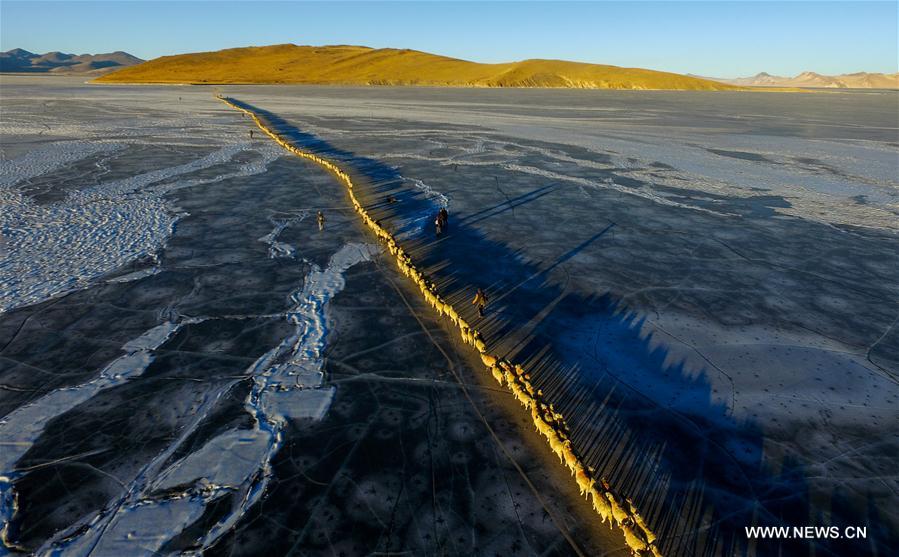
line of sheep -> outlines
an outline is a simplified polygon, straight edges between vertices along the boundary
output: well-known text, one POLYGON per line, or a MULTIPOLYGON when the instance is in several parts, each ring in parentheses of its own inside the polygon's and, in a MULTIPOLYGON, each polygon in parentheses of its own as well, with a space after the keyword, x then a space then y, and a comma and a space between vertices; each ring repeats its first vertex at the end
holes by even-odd
POLYGON ((592 468, 583 465, 572 447, 567 426, 563 418, 553 407, 542 402, 542 392, 534 388, 530 381, 530 375, 519 365, 489 354, 480 333, 466 322, 453 307, 440 296, 435 285, 417 269, 410 257, 387 230, 371 217, 355 196, 353 183, 349 175, 334 163, 322 157, 295 147, 266 126, 255 113, 237 105, 227 98, 218 96, 223 103, 250 116, 258 127, 286 150, 298 156, 312 161, 331 171, 346 187, 355 210, 366 224, 386 245, 388 250, 395 258, 399 270, 416 283, 425 299, 440 315, 448 318, 458 327, 463 341, 477 349, 483 362, 500 385, 506 385, 518 401, 530 412, 537 431, 547 438, 550 446, 563 464, 567 466, 578 484, 581 494, 592 500, 593 507, 603 522, 607 520, 620 528, 628 545, 635 555, 661 557, 656 542, 656 538, 630 500, 615 493, 604 479, 596 479, 592 468))

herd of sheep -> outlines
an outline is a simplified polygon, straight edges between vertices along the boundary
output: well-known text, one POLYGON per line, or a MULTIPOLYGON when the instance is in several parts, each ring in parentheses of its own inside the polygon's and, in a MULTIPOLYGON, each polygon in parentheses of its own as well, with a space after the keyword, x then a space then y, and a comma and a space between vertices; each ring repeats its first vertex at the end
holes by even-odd
POLYGON ((597 478, 593 469, 583 464, 573 448, 565 421, 552 405, 542 402, 542 392, 533 387, 528 373, 519 365, 488 353, 486 345, 480 333, 464 319, 438 292, 436 285, 424 276, 414 264, 411 258, 390 233, 377 221, 372 218, 355 196, 353 182, 348 173, 332 162, 315 154, 297 148, 265 125, 255 113, 236 104, 227 98, 218 96, 222 102, 249 115, 259 128, 285 149, 298 156, 312 161, 331 171, 346 187, 355 210, 369 229, 386 244, 387 249, 394 257, 400 271, 417 284, 424 298, 440 315, 448 318, 459 330, 463 341, 477 349, 483 362, 500 385, 506 385, 518 401, 530 411, 536 430, 547 439, 551 448, 574 477, 582 494, 591 499, 593 507, 602 520, 618 526, 635 555, 660 557, 655 536, 630 501, 613 491, 604 479, 597 478))

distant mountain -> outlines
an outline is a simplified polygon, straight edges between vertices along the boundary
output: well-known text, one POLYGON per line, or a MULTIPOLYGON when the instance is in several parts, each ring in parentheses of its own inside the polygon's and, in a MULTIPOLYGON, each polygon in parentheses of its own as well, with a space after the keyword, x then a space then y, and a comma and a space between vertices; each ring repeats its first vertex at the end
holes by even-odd
POLYGON ((46 73, 61 74, 75 73, 96 74, 139 64, 142 60, 127 53, 119 51, 111 53, 91 55, 89 54, 77 55, 58 52, 52 52, 44 54, 37 54, 18 48, 5 52, 0 52, 0 72, 46 73))
POLYGON ((806 87, 839 88, 890 89, 899 89, 899 73, 887 74, 862 72, 832 76, 823 75, 813 72, 807 71, 801 73, 794 77, 788 77, 776 76, 763 72, 750 77, 730 79, 718 78, 704 78, 734 85, 754 87, 764 86, 775 87, 806 87))
POLYGON ((676 74, 650 70, 554 60, 535 59, 509 63, 483 64, 411 50, 379 49, 357 46, 300 46, 288 44, 272 46, 238 48, 219 51, 162 57, 100 77, 95 81, 109 83, 283 83, 306 84, 449 86, 464 87, 521 87, 625 89, 731 90, 733 86, 676 74))
POLYGON ((751 77, 738 78, 729 80, 726 82, 733 84, 738 84, 742 86, 776 86, 787 79, 787 78, 772 75, 765 72, 761 72, 751 77))

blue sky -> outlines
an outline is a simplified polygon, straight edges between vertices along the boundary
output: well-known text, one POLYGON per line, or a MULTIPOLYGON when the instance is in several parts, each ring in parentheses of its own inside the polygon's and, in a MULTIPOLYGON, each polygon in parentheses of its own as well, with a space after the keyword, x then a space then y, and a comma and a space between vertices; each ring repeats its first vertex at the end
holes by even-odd
POLYGON ((310 44, 358 44, 368 46, 410 48, 482 62, 508 61, 529 58, 555 58, 726 77, 749 75, 761 71, 788 76, 807 70, 830 74, 858 71, 896 72, 899 47, 899 2, 829 1, 782 1, 490 2, 285 2, 201 1, 197 2, 121 0, 114 2, 70 1, 66 2, 1 0, 0 5, 0 51, 18 47, 35 52, 59 51, 80 53, 124 50, 143 58, 232 47, 283 43, 310 44))

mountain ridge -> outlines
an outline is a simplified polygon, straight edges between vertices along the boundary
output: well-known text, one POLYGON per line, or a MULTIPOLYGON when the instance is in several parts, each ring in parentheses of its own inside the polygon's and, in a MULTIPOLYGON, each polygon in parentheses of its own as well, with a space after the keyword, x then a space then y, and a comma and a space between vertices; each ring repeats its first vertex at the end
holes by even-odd
POLYGON ((899 89, 899 73, 890 74, 871 72, 857 72, 835 75, 827 75, 809 71, 805 71, 791 77, 773 75, 766 72, 761 72, 753 76, 734 78, 716 78, 701 76, 693 76, 743 87, 812 87, 850 89, 899 89))
POLYGON ((79 55, 55 51, 42 54, 33 53, 20 48, 16 48, 5 52, 0 52, 0 72, 5 73, 13 72, 17 73, 90 74, 94 75, 141 63, 143 60, 123 51, 97 54, 83 54, 79 55))
POLYGON ((233 48, 217 51, 166 56, 107 74, 95 80, 99 83, 225 84, 229 83, 351 85, 384 85, 474 87, 524 87, 628 89, 735 90, 735 86, 668 72, 559 60, 531 59, 507 63, 485 64, 408 49, 383 48, 379 49, 352 45, 306 46, 284 44, 278 45, 233 48))

